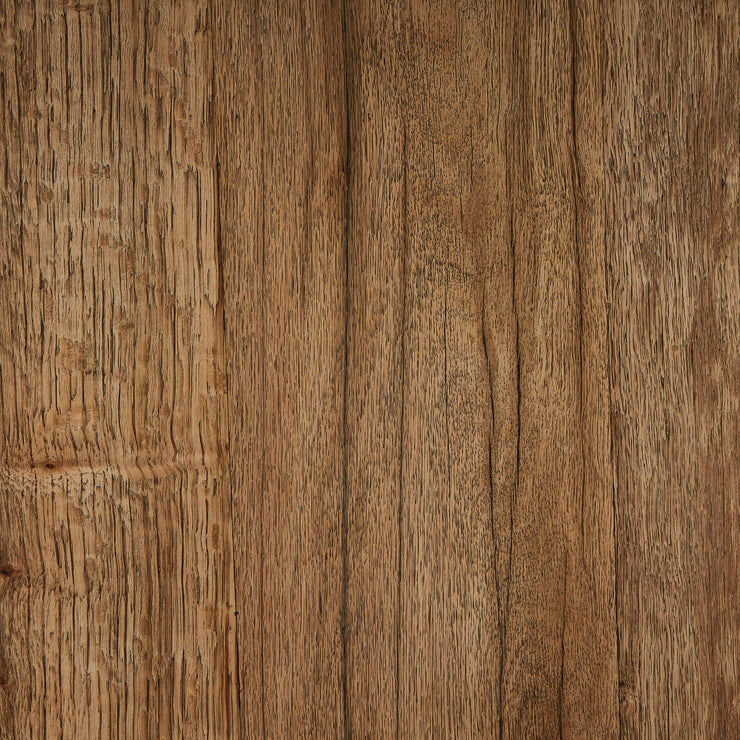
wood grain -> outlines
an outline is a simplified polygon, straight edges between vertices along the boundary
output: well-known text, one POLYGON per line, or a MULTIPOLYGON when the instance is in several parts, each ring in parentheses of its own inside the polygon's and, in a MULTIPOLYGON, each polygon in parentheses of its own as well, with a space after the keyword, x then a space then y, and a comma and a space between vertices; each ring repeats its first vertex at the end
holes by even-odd
POLYGON ((264 3, 249 7, 216 9, 217 48, 227 51, 219 79, 225 102, 215 115, 219 149, 225 325, 229 339, 230 445, 235 530, 245 546, 234 551, 239 616, 242 731, 245 735, 294 736, 309 728, 318 736, 335 736, 344 728, 344 599, 346 483, 345 423, 347 259, 346 112, 342 9, 327 3, 264 3))
POLYGON ((609 175, 606 200, 612 229, 608 235, 614 456, 617 485, 617 592, 623 732, 628 735, 666 736, 685 732, 702 736, 731 736, 738 733, 737 615, 738 439, 737 331, 740 326, 738 267, 738 78, 738 8, 733 4, 690 5, 646 3, 630 8, 610 8, 604 36, 609 58, 607 76, 615 78, 604 101, 609 111, 604 137, 609 175))
POLYGON ((401 0, 78 2, 0 0, 0 737, 734 737, 740 733, 740 539, 740 6, 732 0, 401 0))
POLYGON ((403 66, 406 49, 404 34, 407 11, 402 5, 353 2, 346 5, 346 78, 348 149, 348 257, 346 440, 347 453, 345 636, 346 654, 345 713, 346 733, 363 737, 397 735, 399 714, 400 611, 404 449, 405 435, 406 344, 407 184, 407 134, 403 66))
POLYGON ((511 187, 514 312, 516 318, 518 394, 518 438, 506 652, 504 669, 503 733, 516 736, 607 735, 617 732, 616 671, 613 606, 612 517, 604 397, 609 397, 603 355, 596 354, 605 323, 603 241, 587 194, 600 178, 598 154, 590 151, 592 106, 598 99, 598 63, 582 64, 591 42, 588 26, 598 22, 587 4, 545 3, 518 7, 513 92, 516 107, 508 159, 511 187))
POLYGON ((2 267, 2 504, 0 512, 2 582, 2 733, 18 737, 225 735, 236 715, 234 615, 225 605, 233 602, 228 478, 222 475, 224 382, 222 331, 218 311, 217 201, 213 152, 207 127, 211 44, 204 32, 205 7, 192 2, 144 8, 135 3, 77 7, 43 2, 4 6, 3 88, 10 102, 4 108, 3 222, 2 267))

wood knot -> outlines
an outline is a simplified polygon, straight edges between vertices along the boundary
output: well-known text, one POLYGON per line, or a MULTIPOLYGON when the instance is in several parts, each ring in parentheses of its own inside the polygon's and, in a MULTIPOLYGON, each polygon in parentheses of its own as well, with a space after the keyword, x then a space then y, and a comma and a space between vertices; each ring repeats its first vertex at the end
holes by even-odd
POLYGON ((16 566, 14 566, 7 562, 0 562, 0 577, 11 579, 16 578, 22 576, 25 572, 23 568, 16 566))

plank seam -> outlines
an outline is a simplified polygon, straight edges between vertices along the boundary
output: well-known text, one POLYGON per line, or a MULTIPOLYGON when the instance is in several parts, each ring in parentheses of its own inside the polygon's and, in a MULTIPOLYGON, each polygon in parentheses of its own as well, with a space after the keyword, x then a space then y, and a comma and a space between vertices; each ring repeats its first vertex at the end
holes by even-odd
POLYGON ((345 278, 344 372, 343 385, 343 467, 344 481, 341 540, 342 564, 341 638, 342 642, 342 693, 344 734, 345 738, 351 738, 349 681, 347 628, 349 562, 348 547, 348 534, 349 498, 348 417, 347 410, 348 396, 349 344, 350 289, 350 257, 351 167, 350 90, 349 59, 347 25, 347 0, 342 5, 342 30, 344 63, 345 133, 345 230, 344 236, 345 278))

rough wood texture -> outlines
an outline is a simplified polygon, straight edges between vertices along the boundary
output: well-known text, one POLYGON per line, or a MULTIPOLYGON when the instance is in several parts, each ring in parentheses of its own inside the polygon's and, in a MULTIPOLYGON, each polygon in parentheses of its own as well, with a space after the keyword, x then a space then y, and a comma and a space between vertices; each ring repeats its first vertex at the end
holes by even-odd
POLYGON ((733 737, 740 732, 740 676, 737 665, 740 633, 740 589, 738 585, 740 506, 740 374, 740 204, 738 198, 740 115, 740 5, 714 2, 698 4, 649 2, 633 7, 615 3, 605 10, 606 108, 610 113, 604 132, 607 184, 612 416, 617 499, 617 615, 623 732, 628 735, 733 737))
POLYGON ((740 6, 732 0, 340 0, 189 0, 85 2, 0 1, 0 737, 734 737, 740 734, 740 203, 740 6))
POLYGON ((221 314, 217 311, 219 280, 216 182, 209 128, 211 41, 205 32, 206 7, 193 2, 144 8, 138 2, 89 6, 9 2, 3 11, 3 115, 2 348, 0 572, 1 725, 3 734, 18 737, 176 736, 225 735, 238 713, 229 478, 223 474, 225 383, 221 314))

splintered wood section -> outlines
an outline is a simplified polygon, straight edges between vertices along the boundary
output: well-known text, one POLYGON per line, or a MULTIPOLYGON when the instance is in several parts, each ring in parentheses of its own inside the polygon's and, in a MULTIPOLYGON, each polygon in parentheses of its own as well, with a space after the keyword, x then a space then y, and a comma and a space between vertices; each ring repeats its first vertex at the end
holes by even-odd
POLYGON ((0 737, 734 737, 740 735, 740 241, 740 6, 731 0, 459 0, 257 0, 191 0, 86 2, 0 1, 0 737))
POLYGON ((146 8, 136 1, 88 6, 45 1, 4 5, 2 19, 3 58, 2 189, 3 208, 0 364, 2 379, 0 452, 2 497, 0 509, 0 724, 4 737, 225 736, 237 718, 236 655, 228 475, 223 472, 225 383, 218 285, 216 178, 208 129, 211 41, 205 33, 206 7, 193 1, 146 8))
POLYGON ((234 545, 233 562, 235 580, 240 718, 234 736, 259 737, 265 735, 264 684, 263 580, 266 572, 263 557, 263 508, 265 477, 265 389, 268 358, 265 353, 264 254, 265 229, 263 219, 264 197, 263 100, 262 65, 258 17, 248 3, 218 3, 211 9, 214 40, 214 71, 224 70, 214 77, 214 98, 220 102, 213 112, 220 222, 217 236, 222 263, 221 308, 224 320, 228 439, 234 545))

